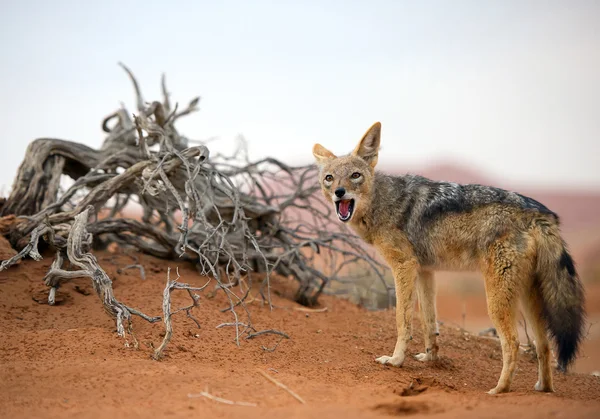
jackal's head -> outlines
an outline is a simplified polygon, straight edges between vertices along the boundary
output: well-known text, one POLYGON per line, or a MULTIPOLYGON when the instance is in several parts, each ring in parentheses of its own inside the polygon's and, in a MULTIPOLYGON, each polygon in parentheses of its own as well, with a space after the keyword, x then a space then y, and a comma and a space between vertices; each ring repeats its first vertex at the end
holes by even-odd
POLYGON ((353 216, 358 217, 363 215, 370 204, 371 191, 374 179, 374 169, 377 163, 380 142, 381 124, 377 121, 366 133, 350 155, 338 157, 318 143, 313 146, 313 154, 320 168, 320 183, 325 197, 335 205, 337 215, 342 222, 349 222, 353 216))

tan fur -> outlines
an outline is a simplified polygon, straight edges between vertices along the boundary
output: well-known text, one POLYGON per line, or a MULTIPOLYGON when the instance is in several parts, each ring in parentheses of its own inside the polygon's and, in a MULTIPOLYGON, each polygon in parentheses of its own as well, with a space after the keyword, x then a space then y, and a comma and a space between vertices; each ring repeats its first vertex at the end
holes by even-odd
POLYGON ((395 366, 403 365, 411 328, 414 294, 418 295, 424 335, 425 352, 415 356, 422 361, 436 360, 438 356, 434 270, 480 270, 484 276, 489 314, 500 336, 503 356, 502 372, 496 387, 488 392, 492 394, 509 391, 515 371, 519 346, 516 324, 517 305, 520 299, 534 332, 539 362, 539 380, 534 389, 541 391, 553 391, 549 344, 542 315, 542 295, 534 283, 538 250, 547 245, 555 253, 552 234, 559 236, 556 221, 548 215, 504 204, 492 204, 457 213, 444 213, 428 227, 424 252, 435 256, 425 264, 420 262, 413 245, 404 231, 396 225, 401 210, 388 203, 373 200, 386 198, 376 196, 373 190, 380 138, 381 124, 376 122, 366 133, 350 155, 338 157, 317 143, 312 151, 321 169, 321 184, 325 197, 332 203, 336 198, 333 192, 338 188, 344 188, 347 197, 354 199, 354 212, 348 223, 355 232, 378 250, 393 272, 396 294, 397 341, 392 355, 378 358, 378 362, 395 366), (390 208, 373 215, 374 207, 390 208), (352 179, 352 173, 360 173, 360 180, 352 179))

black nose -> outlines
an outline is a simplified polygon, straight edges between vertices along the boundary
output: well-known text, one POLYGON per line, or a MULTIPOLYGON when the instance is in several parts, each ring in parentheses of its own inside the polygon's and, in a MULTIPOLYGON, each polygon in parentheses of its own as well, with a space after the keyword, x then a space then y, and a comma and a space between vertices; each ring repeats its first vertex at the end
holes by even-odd
POLYGON ((345 188, 341 187, 340 187, 336 189, 334 193, 339 198, 343 197, 345 194, 346 193, 345 188))

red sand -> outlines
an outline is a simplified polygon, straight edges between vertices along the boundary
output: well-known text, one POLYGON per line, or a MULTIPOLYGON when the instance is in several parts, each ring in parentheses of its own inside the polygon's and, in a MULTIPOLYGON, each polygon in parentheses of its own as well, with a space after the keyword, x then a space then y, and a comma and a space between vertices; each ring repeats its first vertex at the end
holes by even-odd
MULTIPOLYGON (((289 300, 293 284, 286 279, 275 279, 273 285, 273 312, 256 301, 248 305, 256 329, 278 329, 290 334, 291 340, 282 340, 274 352, 266 352, 260 347, 273 345, 280 339, 272 334, 245 341, 236 347, 232 328, 214 329, 219 323, 232 321, 232 315, 218 310, 227 306, 221 291, 215 295, 211 286, 203 292, 200 307, 193 311, 203 326, 200 330, 182 312, 175 316, 173 338, 162 361, 151 360, 152 347, 161 342, 162 323, 151 325, 136 317, 133 324, 140 343, 139 349, 124 347, 125 341, 116 335, 113 321, 104 312, 87 279, 77 279, 63 286, 58 294, 60 304, 53 307, 33 301, 46 298, 41 280, 52 259, 48 254, 42 262, 26 261, 0 274, 0 378, 0 418, 60 417, 90 418, 94 417, 287 418, 389 417, 399 415, 473 418, 514 417, 534 418, 559 417, 600 417, 600 378, 583 374, 555 375, 556 394, 540 394, 532 390, 537 374, 537 364, 522 353, 511 394, 488 396, 484 392, 495 386, 501 369, 501 352, 497 341, 467 335, 453 327, 442 326, 440 335, 441 360, 433 365, 420 363, 409 357, 401 369, 382 366, 374 362, 374 357, 391 353, 395 340, 395 324, 393 311, 369 312, 340 299, 325 296, 320 300, 326 312, 310 313, 294 310, 299 306, 289 300), (189 398, 188 393, 198 393, 208 387, 210 394, 231 400, 256 403, 257 407, 231 406, 203 398, 189 398), (259 374, 261 369, 296 392, 307 402, 303 405, 259 374)), ((114 281, 115 294, 120 300, 149 314, 158 315, 168 266, 175 268, 176 264, 140 255, 141 262, 146 268, 147 280, 142 280, 137 269, 117 274, 118 268, 132 263, 129 257, 98 253, 99 261, 114 281)), ((180 264, 181 281, 199 285, 204 282, 190 266, 180 264)), ((410 355, 422 351, 421 327, 415 319, 414 341, 409 346, 410 355)), ((177 291, 173 297, 173 308, 189 304, 186 292, 177 291)))

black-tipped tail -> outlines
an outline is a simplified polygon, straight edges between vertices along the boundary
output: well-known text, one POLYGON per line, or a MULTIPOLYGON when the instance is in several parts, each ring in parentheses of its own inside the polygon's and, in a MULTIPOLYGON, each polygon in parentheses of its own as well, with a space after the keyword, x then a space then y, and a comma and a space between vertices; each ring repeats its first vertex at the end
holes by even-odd
POLYGON ((583 338, 585 317, 584 306, 584 292, 582 284, 577 274, 573 260, 561 239, 560 244, 552 240, 552 235, 540 246, 538 254, 537 273, 541 289, 543 301, 543 314, 550 332, 556 343, 557 348, 558 370, 565 372, 575 359, 581 342, 583 338))

